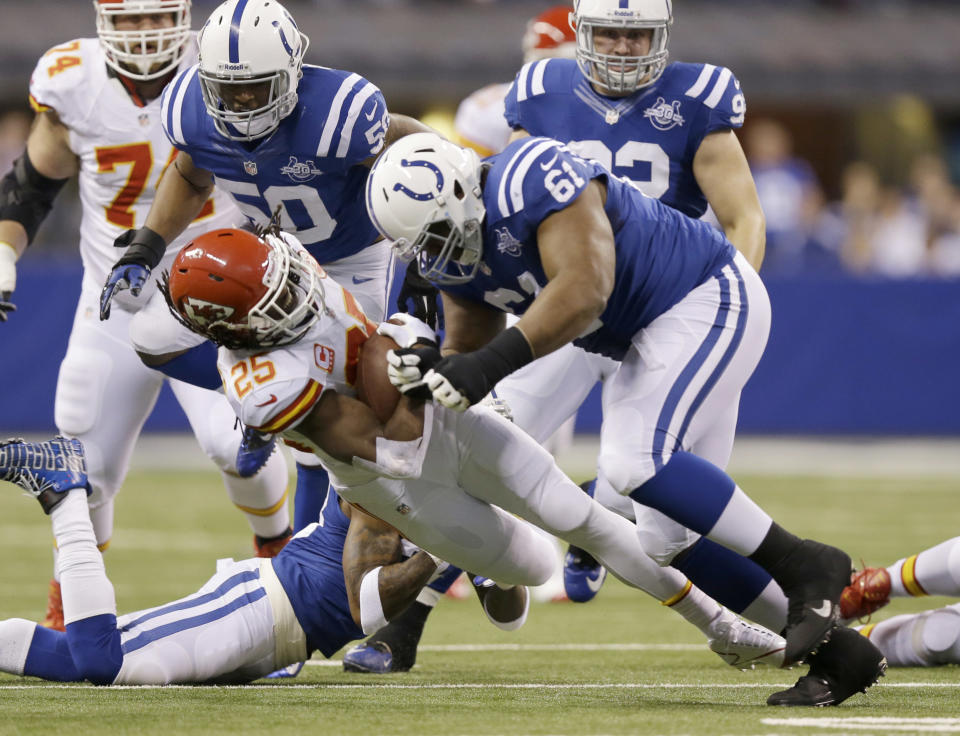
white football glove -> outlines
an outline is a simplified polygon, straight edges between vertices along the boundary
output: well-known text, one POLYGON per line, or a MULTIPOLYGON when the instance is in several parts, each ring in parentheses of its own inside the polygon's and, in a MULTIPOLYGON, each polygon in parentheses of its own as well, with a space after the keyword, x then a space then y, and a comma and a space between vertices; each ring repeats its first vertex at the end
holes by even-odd
POLYGON ((437 344, 436 333, 426 323, 409 314, 401 313, 394 313, 389 319, 401 322, 401 324, 394 324, 388 321, 381 322, 377 329, 377 333, 389 337, 395 341, 400 348, 410 348, 425 342, 437 344))
POLYGON ((457 411, 465 411, 470 405, 470 400, 451 384, 447 377, 431 369, 423 376, 423 381, 430 390, 435 401, 447 408, 457 411))

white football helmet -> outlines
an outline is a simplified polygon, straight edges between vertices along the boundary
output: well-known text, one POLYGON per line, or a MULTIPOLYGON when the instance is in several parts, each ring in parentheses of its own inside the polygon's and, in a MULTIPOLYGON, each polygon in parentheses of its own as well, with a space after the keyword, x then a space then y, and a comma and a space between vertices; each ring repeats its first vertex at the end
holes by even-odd
POLYGON ((577 60, 582 73, 592 82, 614 94, 628 94, 652 84, 661 76, 666 65, 670 27, 672 23, 672 0, 576 0, 571 19, 577 35, 577 60), (623 56, 599 53, 595 50, 594 33, 599 26, 628 29, 652 29, 651 47, 648 54, 643 56, 623 56))
POLYGON ((482 227, 485 211, 482 199, 480 158, 473 150, 460 147, 433 133, 416 133, 401 138, 382 154, 372 169, 367 182, 366 193, 367 209, 375 226, 393 245, 401 259, 409 261, 416 257, 421 276, 438 284, 464 283, 474 278, 482 257, 482 227))
POLYGON ((161 288, 174 315, 189 328, 218 344, 234 350, 267 348, 290 344, 300 339, 326 310, 323 283, 325 274, 309 253, 290 235, 269 229, 260 235, 233 228, 205 232, 189 243, 178 253, 161 288))
POLYGON ((232 140, 245 141, 257 140, 273 132, 282 120, 292 112, 298 102, 297 88, 302 72, 302 61, 310 40, 299 29, 291 16, 276 0, 228 0, 216 8, 201 30, 199 37, 199 76, 206 109, 221 133, 232 140))
POLYGON ((95 0, 97 34, 101 47, 104 51, 106 63, 119 74, 132 80, 147 81, 163 77, 177 67, 186 49, 191 27, 190 0, 95 0), (116 25, 117 18, 127 15, 156 15, 169 14, 174 18, 172 27, 143 30, 117 30, 116 25))

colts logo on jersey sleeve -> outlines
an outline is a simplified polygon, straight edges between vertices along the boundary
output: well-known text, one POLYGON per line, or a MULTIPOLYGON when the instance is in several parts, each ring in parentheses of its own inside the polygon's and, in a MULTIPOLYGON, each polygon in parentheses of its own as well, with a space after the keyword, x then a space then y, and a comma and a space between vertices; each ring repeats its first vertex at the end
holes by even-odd
POLYGON ((522 245, 521 242, 514 237, 507 227, 495 228, 495 234, 497 239, 496 246, 499 253, 503 253, 515 257, 520 257, 522 245))
POLYGON ((676 100, 671 103, 667 103, 663 97, 658 97, 657 101, 652 107, 648 108, 644 111, 644 117, 648 118, 653 126, 662 131, 666 131, 678 126, 683 126, 684 119, 679 112, 681 102, 676 100))

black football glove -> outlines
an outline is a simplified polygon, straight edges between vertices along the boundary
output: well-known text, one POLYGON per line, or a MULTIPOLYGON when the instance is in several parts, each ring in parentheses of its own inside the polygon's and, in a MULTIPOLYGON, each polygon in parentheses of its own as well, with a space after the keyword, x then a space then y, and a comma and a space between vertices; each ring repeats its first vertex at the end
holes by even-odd
POLYGON ((534 359, 532 348, 523 333, 517 327, 511 327, 501 333, 484 347, 474 352, 446 356, 424 375, 424 380, 436 401, 447 408, 463 411, 482 400, 500 380, 534 359))
POLYGON ((387 352, 387 371, 390 382, 403 394, 409 397, 426 401, 432 399, 432 394, 424 381, 425 374, 442 360, 440 352, 436 345, 421 345, 416 347, 391 350, 387 352))
POLYGON ((443 313, 438 289, 420 275, 415 260, 408 265, 403 283, 397 298, 397 309, 401 312, 411 314, 427 324, 435 331, 443 329, 443 313))
POLYGON ((16 311, 17 307, 10 301, 12 297, 12 292, 5 292, 0 292, 0 322, 5 322, 8 318, 8 314, 11 312, 16 311))

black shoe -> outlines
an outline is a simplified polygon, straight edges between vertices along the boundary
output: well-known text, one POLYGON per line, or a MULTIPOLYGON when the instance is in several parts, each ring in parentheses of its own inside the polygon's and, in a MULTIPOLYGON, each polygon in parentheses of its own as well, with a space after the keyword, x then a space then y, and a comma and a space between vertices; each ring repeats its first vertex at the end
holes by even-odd
POLYGON ((775 580, 780 584, 788 598, 788 618, 784 636, 786 640, 784 667, 802 661, 828 639, 839 618, 839 601, 843 590, 849 583, 852 567, 851 558, 840 549, 811 540, 802 540, 798 546, 769 571, 775 580))
POLYGON ((838 705, 857 692, 864 692, 886 673, 887 661, 875 645, 856 631, 848 628, 836 627, 828 641, 809 657, 810 669, 808 674, 800 677, 794 687, 772 694, 767 701, 768 706, 813 706, 818 707, 838 705))

